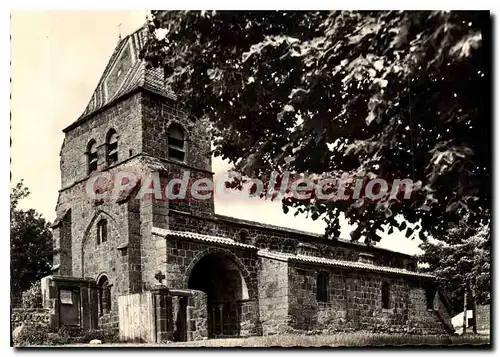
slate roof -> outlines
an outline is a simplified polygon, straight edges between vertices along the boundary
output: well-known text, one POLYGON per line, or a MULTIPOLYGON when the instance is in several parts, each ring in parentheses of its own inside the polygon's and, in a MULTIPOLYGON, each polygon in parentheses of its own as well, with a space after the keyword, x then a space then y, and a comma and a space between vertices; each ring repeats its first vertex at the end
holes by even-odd
POLYGON ((144 61, 139 58, 140 50, 144 47, 146 40, 146 28, 143 27, 119 41, 103 73, 87 106, 81 116, 73 123, 63 130, 65 132, 75 127, 86 120, 92 114, 109 104, 113 102, 137 88, 141 87, 151 91, 175 100, 176 98, 175 94, 167 88, 164 83, 163 70, 160 68, 155 68, 147 69, 144 61), (115 93, 109 96, 106 95, 105 84, 106 79, 123 52, 129 45, 132 52, 132 64, 120 86, 115 93))

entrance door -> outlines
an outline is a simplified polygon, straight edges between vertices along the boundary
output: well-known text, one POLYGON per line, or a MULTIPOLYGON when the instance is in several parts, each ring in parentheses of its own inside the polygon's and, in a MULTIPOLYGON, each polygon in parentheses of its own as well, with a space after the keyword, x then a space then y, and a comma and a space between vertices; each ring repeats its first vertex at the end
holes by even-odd
POLYGON ((59 316, 60 326, 68 326, 81 327, 81 308, 80 289, 72 287, 64 288, 61 287, 59 290, 59 316))
POLYGON ((238 311, 238 305, 239 301, 248 299, 248 290, 244 279, 238 266, 226 255, 222 253, 212 253, 205 256, 198 261, 191 272, 188 284, 188 288, 205 292, 207 294, 208 334, 209 338, 226 337, 240 336, 241 316, 238 311))
POLYGON ((176 341, 180 341, 182 342, 187 341, 187 297, 184 296, 179 298, 178 304, 179 304, 177 312, 176 323, 176 341))

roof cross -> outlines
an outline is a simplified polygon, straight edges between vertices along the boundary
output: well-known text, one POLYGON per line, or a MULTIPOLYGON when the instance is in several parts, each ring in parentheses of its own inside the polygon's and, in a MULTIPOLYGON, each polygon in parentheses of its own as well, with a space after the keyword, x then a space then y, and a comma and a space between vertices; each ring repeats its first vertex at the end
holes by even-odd
POLYGON ((119 36, 119 40, 120 42, 122 38, 121 35, 121 29, 122 23, 121 23, 117 26, 118 28, 119 36))

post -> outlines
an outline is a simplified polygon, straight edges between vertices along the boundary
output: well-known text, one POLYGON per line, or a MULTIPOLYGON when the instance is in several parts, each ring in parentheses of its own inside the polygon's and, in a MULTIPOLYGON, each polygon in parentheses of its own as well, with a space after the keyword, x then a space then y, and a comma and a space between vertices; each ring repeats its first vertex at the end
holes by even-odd
POLYGON ((219 320, 220 331, 220 335, 223 335, 223 310, 224 304, 219 304, 219 316, 220 322, 219 320))
POLYGON ((151 291, 154 297, 154 305, 156 319, 155 323, 156 327, 156 342, 161 343, 165 342, 170 339, 168 328, 169 324, 168 318, 169 316, 168 311, 172 309, 168 305, 167 307, 169 291, 167 287, 159 284, 159 285, 153 287, 151 291))
POLYGON ((465 288, 464 293, 464 307, 463 324, 463 334, 467 333, 466 332, 467 326, 467 288, 465 288))
POLYGON ((476 334, 477 334, 477 330, 476 305, 476 298, 475 289, 473 288, 471 289, 472 301, 472 321, 473 333, 476 334))

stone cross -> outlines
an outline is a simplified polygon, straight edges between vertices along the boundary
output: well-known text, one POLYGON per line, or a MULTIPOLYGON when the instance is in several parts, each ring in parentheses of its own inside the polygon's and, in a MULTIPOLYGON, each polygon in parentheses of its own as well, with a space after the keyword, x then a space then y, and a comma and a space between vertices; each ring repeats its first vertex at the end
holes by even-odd
POLYGON ((161 285, 162 283, 162 282, 166 277, 161 271, 157 271, 157 272, 154 277, 161 285))

